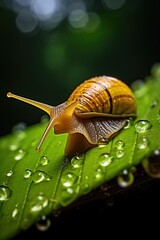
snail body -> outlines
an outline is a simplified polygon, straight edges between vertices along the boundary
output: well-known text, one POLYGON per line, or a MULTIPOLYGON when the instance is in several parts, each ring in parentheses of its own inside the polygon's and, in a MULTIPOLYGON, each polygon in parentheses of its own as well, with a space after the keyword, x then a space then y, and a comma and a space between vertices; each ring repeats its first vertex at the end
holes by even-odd
POLYGON ((32 100, 15 95, 11 93, 6 94, 8 97, 12 97, 35 106, 47 112, 50 116, 50 120, 37 148, 38 152, 44 140, 51 129, 54 128, 55 134, 68 133, 68 137, 65 149, 65 156, 71 156, 85 152, 89 148, 96 146, 102 143, 106 143, 118 133, 126 124, 127 119, 130 117, 136 117, 136 103, 135 98, 130 88, 122 81, 112 77, 106 76, 99 76, 87 80, 80 84, 71 94, 67 101, 57 106, 52 106, 32 100))

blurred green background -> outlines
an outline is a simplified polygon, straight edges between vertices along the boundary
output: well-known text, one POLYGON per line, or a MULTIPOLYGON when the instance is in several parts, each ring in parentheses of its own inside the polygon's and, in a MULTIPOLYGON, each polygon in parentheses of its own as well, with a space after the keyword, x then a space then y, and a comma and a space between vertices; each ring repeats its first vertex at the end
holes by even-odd
POLYGON ((0 82, 1 113, 0 122, 1 127, 0 136, 10 133, 13 126, 20 122, 24 122, 29 126, 39 122, 44 113, 37 109, 28 105, 6 97, 6 92, 11 91, 19 95, 54 105, 60 104, 66 100, 75 87, 86 79, 99 75, 110 75, 121 79, 129 85, 136 79, 143 79, 149 74, 153 64, 160 61, 160 41, 159 32, 160 28, 159 9, 159 4, 158 0, 93 0, 84 1, 80 0, 73 1, 73 0, 0 0, 0 57, 1 61, 0 82))
MULTIPOLYGON (((24 122, 29 126, 39 122, 44 113, 40 110, 26 104, 13 99, 7 99, 6 92, 11 91, 19 95, 54 105, 60 104, 66 100, 75 87, 86 79, 99 75, 110 75, 121 79, 129 85, 135 80, 139 79, 143 79, 150 74, 151 68, 155 63, 160 62, 160 16, 159 18, 160 6, 160 0, 62 0, 0 0, 0 109, 1 113, 0 122, 0 136, 8 134, 12 131, 13 126, 20 122, 24 122)), ((83 210, 64 215, 63 218, 59 217, 52 225, 48 233, 54 231, 54 235, 60 236, 66 233, 73 234, 72 230, 76 230, 79 237, 83 237, 89 229, 91 235, 98 233, 98 238, 104 238, 104 232, 108 238, 111 232, 112 239, 116 233, 125 237, 127 228, 127 237, 129 237, 128 232, 137 236, 143 230, 143 235, 151 231, 152 235, 157 232, 155 213, 159 208, 159 182, 154 186, 148 184, 145 192, 140 187, 138 192, 131 194, 130 198, 125 195, 124 199, 118 194, 119 198, 114 202, 105 199, 93 205, 90 203, 83 210), (151 221, 147 220, 150 213, 151 215, 151 221), (150 228, 154 221, 154 229, 150 228), (122 228, 118 232, 118 227, 122 228), (142 227, 144 222, 145 228, 142 227), (117 230, 113 231, 113 227, 117 230), (88 227, 89 222, 91 227, 88 227)), ((37 236, 46 237, 47 232, 36 232, 37 236)), ((28 235, 24 232, 23 239, 28 239, 28 235)), ((29 235, 35 229, 35 225, 29 231, 29 235)))

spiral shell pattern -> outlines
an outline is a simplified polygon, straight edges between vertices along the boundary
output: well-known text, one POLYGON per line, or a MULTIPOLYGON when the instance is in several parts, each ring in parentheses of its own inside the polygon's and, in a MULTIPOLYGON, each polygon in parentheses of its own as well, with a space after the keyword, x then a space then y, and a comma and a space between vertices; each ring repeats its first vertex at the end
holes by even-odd
POLYGON ((95 77, 85 81, 76 88, 70 96, 67 102, 67 105, 69 105, 78 99, 80 103, 76 108, 76 111, 81 112, 79 113, 94 112, 103 113, 116 115, 129 114, 136 114, 136 105, 135 98, 130 88, 123 82, 122 81, 112 77, 104 76, 100 76, 102 77, 95 77))

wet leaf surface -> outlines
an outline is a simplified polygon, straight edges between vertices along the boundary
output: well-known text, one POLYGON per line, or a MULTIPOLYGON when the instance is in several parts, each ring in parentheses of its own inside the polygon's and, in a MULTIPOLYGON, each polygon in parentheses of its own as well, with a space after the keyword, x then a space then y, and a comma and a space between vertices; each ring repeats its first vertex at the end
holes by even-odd
MULTIPOLYGON (((157 163, 154 162, 154 167, 148 167, 151 157, 154 153, 158 162, 160 158, 156 156, 158 155, 160 147, 160 77, 157 70, 153 68, 153 74, 144 81, 137 81, 133 83, 132 88, 136 97, 138 109, 138 117, 134 120, 130 119, 127 126, 111 141, 106 145, 101 145, 88 151, 84 154, 68 159, 64 157, 64 151, 67 135, 65 134, 59 135, 55 135, 51 132, 48 136, 40 152, 35 151, 37 144, 45 128, 46 123, 41 123, 26 129, 16 127, 11 135, 5 136, 0 139, 0 229, 1 239, 7 239, 14 236, 23 230, 26 230, 43 217, 48 215, 52 212, 56 214, 61 208, 64 208, 75 202, 79 198, 84 196, 113 179, 116 179, 118 185, 122 188, 126 188, 132 185, 135 180, 136 166, 143 162, 144 169, 147 165, 147 172, 155 170, 157 163)), ((160 174, 156 172, 157 179, 160 174)))

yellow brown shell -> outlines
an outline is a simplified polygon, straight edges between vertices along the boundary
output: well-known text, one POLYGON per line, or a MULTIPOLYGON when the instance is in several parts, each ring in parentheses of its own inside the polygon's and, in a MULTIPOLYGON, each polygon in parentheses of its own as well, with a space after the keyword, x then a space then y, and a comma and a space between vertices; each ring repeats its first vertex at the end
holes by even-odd
POLYGON ((81 102, 80 103, 76 108, 76 112, 83 113, 94 112, 99 114, 100 113, 105 113, 114 115, 131 114, 136 114, 136 107, 135 98, 132 92, 128 86, 126 84, 119 80, 112 77, 103 76, 101 77, 96 77, 85 81, 76 88, 70 96, 68 100, 67 101, 67 105, 69 105, 76 101, 77 99, 81 102))
POLYGON ((109 76, 99 76, 86 80, 76 88, 70 96, 67 101, 57 106, 52 106, 18 96, 8 92, 7 96, 15 98, 33 105, 47 112, 50 116, 50 121, 42 137, 39 145, 36 150, 39 150, 45 138, 53 126, 55 134, 68 133, 68 137, 65 152, 65 156, 71 156, 85 152, 89 148, 96 146, 102 142, 107 142, 119 132, 126 124, 126 120, 130 117, 136 117, 136 112, 137 110, 135 98, 130 88, 122 81, 109 76))

